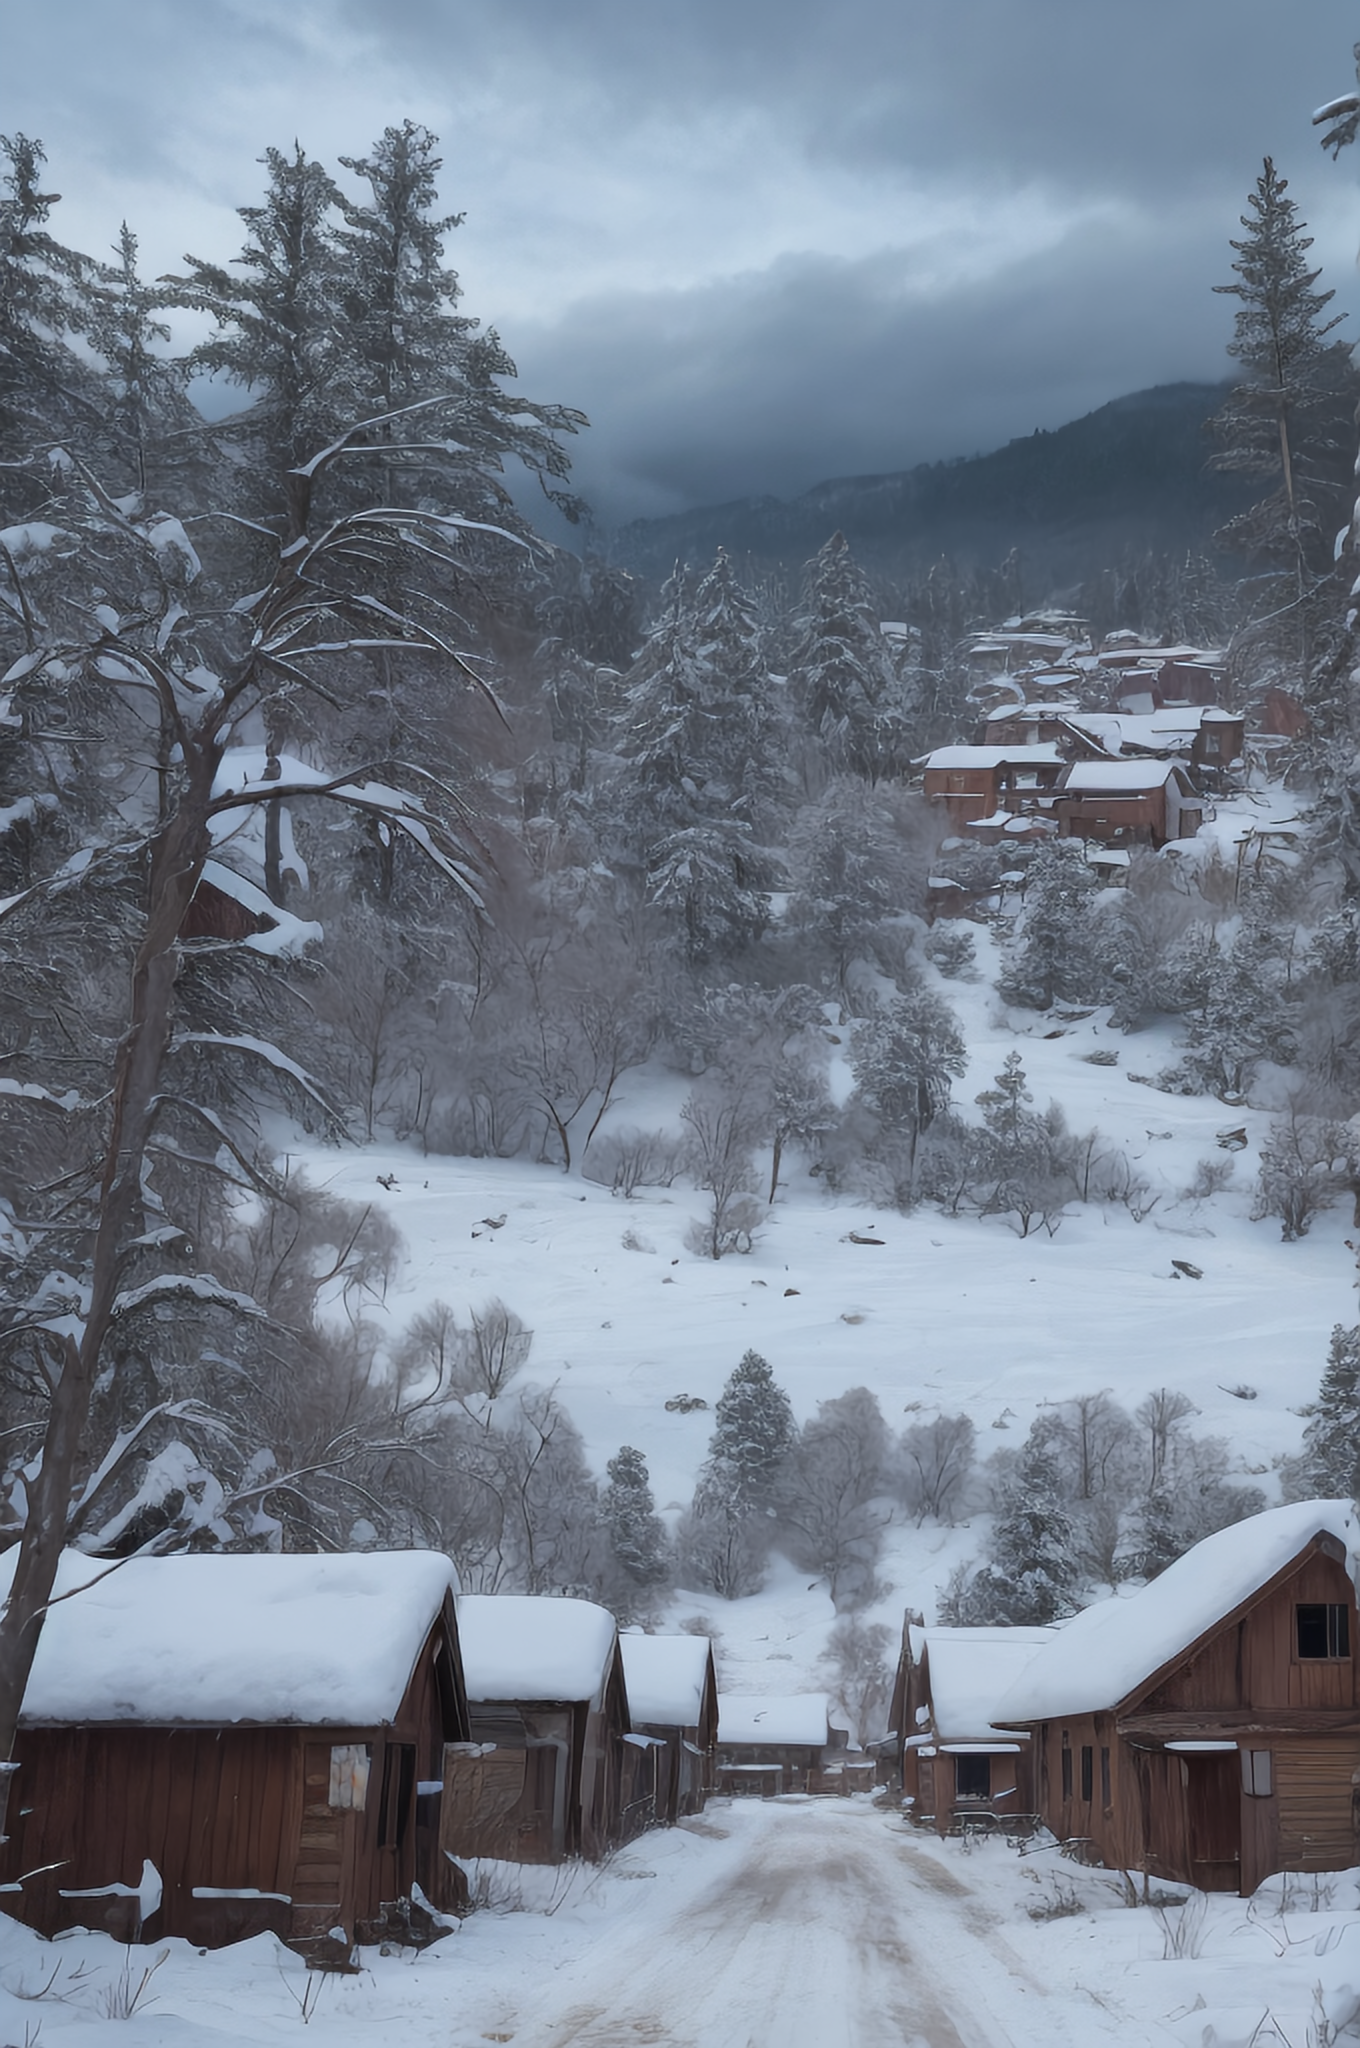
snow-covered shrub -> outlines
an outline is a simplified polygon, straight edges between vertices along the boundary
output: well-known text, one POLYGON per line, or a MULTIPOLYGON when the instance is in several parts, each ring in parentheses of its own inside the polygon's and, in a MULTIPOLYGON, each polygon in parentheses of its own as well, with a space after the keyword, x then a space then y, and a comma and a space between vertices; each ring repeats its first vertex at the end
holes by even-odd
POLYGON ((929 1517, 951 1524, 967 1513, 976 1447, 976 1431, 970 1418, 964 1414, 948 1415, 941 1413, 927 1422, 912 1423, 903 1431, 898 1452, 899 1482, 904 1503, 919 1524, 929 1517))
POLYGON ((585 1178, 609 1187, 613 1193, 630 1199, 640 1187, 670 1187, 681 1170, 682 1147, 676 1136, 659 1130, 649 1131, 627 1129, 597 1137, 590 1144, 582 1170, 585 1178))
POLYGON ((932 927, 923 943, 924 954, 945 978, 972 981, 979 979, 976 963, 976 947, 974 934, 965 926, 943 922, 932 927))
POLYGON ((1306 1235, 1314 1217, 1332 1205, 1355 1180, 1355 1130, 1333 1119, 1294 1111, 1274 1120, 1262 1149, 1252 1218, 1279 1217, 1284 1241, 1291 1242, 1306 1235))

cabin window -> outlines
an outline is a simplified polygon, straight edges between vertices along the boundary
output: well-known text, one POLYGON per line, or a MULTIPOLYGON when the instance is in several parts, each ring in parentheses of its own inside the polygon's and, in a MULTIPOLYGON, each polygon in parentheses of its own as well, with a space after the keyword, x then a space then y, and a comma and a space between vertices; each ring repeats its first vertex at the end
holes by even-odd
POLYGON ((991 1798, 991 1758, 987 1755, 964 1755, 955 1756, 956 1794, 959 1798, 991 1798))
POLYGON ((416 1750, 413 1744, 388 1743, 384 1749, 378 1845, 402 1847, 407 1834, 416 1779, 416 1750))
POLYGON ((1081 1790, 1080 1795, 1083 1802, 1089 1803, 1093 1797, 1093 1769, 1094 1753, 1092 1745, 1083 1745, 1080 1754, 1080 1780, 1081 1790))
POLYGON ((1249 1797, 1270 1797, 1273 1789, 1272 1772, 1272 1752, 1267 1749, 1242 1749, 1241 1753, 1242 1790, 1249 1797))
POLYGON ((1349 1608, 1343 1603, 1302 1603, 1296 1606, 1296 1633, 1297 1655, 1300 1660, 1349 1658, 1349 1608))
POLYGON ((366 1803, 370 1766, 370 1752, 367 1744, 333 1745, 330 1752, 328 1804, 331 1808, 363 1811, 366 1803))
POLYGON ((1061 1777, 1062 1797, 1064 1801, 1070 1800, 1073 1793, 1073 1764, 1069 1733, 1064 1730, 1062 1736, 1061 1759, 1061 1777))
POLYGON ((1101 1781, 1101 1802, 1104 1809, 1109 1810, 1112 1806, 1111 1753, 1109 1746, 1102 1746, 1100 1767, 1101 1781))

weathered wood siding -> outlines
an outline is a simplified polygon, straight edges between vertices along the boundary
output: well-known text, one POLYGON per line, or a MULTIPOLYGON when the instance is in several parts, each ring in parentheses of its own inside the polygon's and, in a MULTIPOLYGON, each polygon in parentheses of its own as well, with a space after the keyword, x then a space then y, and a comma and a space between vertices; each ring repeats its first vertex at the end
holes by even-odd
POLYGON ((437 1815, 421 1823, 418 1782, 439 1777, 444 1743, 466 1737, 467 1723, 451 1601, 427 1638, 391 1727, 46 1727, 21 1729, 15 1751, 20 1770, 11 1809, 11 1840, 0 1848, 0 1883, 25 1879, 21 1893, 7 1895, 6 1909, 47 1935, 81 1924, 132 1937, 137 1902, 115 1895, 78 1898, 66 1894, 140 1883, 144 1862, 151 1861, 162 1880, 162 1904, 142 1929, 148 1938, 177 1935, 200 1946, 217 1946, 268 1929, 306 1949, 342 1926, 351 1940, 378 1929, 385 1905, 410 1898, 416 1879, 436 1906, 456 1904, 456 1879, 437 1856, 437 1815), (362 1748, 370 1757, 364 1808, 330 1806, 332 1748, 362 1748), (204 1891, 277 1894, 271 1897, 200 1898, 204 1891))

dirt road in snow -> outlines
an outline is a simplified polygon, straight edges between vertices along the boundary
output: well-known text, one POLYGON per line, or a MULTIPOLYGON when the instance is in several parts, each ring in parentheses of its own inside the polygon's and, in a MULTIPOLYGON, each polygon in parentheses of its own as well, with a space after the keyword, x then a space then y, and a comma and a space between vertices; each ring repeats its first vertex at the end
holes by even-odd
MULTIPOLYGON (((628 1927, 613 1924, 519 2000, 507 1999, 499 2022, 481 2036, 525 2048, 877 2048, 1090 2048, 1131 2039, 1126 2027, 1094 1998, 1085 2011, 1067 1996, 1051 1997, 1028 1971, 1017 1944, 1023 1940, 968 1883, 966 1859, 958 1873, 893 1818, 860 1802, 772 1803, 753 1827, 748 1811, 740 1815, 745 1852, 711 1889, 677 1899, 669 1910, 663 1882, 628 1927)), ((698 1827, 721 1831, 728 1813, 719 1804, 698 1827)))

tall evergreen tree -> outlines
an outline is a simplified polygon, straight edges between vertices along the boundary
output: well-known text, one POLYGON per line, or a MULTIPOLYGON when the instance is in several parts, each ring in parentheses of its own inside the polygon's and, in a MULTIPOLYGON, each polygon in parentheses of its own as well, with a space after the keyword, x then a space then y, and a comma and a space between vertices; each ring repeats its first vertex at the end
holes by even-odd
POLYGON ((626 1445, 606 1464, 607 1482, 600 1497, 600 1515, 614 1561, 634 1588, 646 1589, 658 1587, 669 1578, 671 1569, 670 1547, 664 1526, 657 1515, 645 1457, 638 1449, 626 1445))
POLYGON ((789 1399, 775 1382, 768 1361, 749 1349, 730 1377, 716 1405, 714 1432, 681 1535, 682 1566, 693 1578, 732 1599, 759 1587, 773 1527, 771 1518, 781 1474, 797 1438, 789 1399))
POLYGON ((1357 387, 1348 345, 1328 339, 1344 316, 1325 314, 1334 292, 1315 289, 1320 272, 1305 261, 1312 242, 1269 156, 1242 218, 1245 236, 1232 242, 1238 283, 1214 287, 1239 301, 1229 354, 1240 364, 1243 376, 1212 423, 1222 445, 1212 465, 1269 483, 1267 495, 1228 524, 1220 536, 1267 578, 1257 613, 1285 610, 1292 625, 1289 640, 1305 671, 1311 659, 1316 625, 1310 600, 1331 567, 1331 535, 1344 516, 1346 464, 1338 455, 1347 446, 1357 387))
POLYGON ((912 703, 880 627, 877 600, 842 534, 836 533, 808 566, 806 596, 794 626, 797 639, 790 661, 789 682, 807 727, 819 738, 834 764, 874 781, 904 768, 912 703))
POLYGON ((59 195, 41 191, 45 154, 40 142, 18 133, 0 138, 0 513, 22 516, 40 503, 45 481, 37 471, 24 469, 55 444, 84 440, 101 417, 101 398, 95 369, 71 343, 88 327, 100 266, 60 243, 47 225, 59 195))
POLYGON ((626 679, 624 754, 629 766, 624 796, 625 831, 646 871, 648 899, 675 918, 691 957, 701 959, 758 935, 767 921, 770 863, 760 841, 778 787, 774 760, 777 725, 759 622, 722 551, 691 596, 678 570, 664 589, 662 616, 626 679))
POLYGON ((237 210, 247 230, 247 242, 231 268, 188 256, 189 275, 176 281, 180 303, 214 316, 217 330, 193 352, 192 366, 250 393, 249 405, 228 423, 224 432, 253 455, 249 485, 254 490, 262 476, 276 492, 283 474, 328 444, 340 428, 363 416, 358 393, 342 374, 341 266, 333 226, 341 197, 330 175, 295 143, 292 155, 270 148, 262 159, 268 175, 263 201, 237 210))
POLYGON ((1332 1332, 1328 1356, 1316 1400, 1308 1409, 1301 1456, 1291 1472, 1292 1489, 1301 1497, 1354 1498, 1360 1490, 1360 1327, 1336 1326, 1332 1332))
POLYGON ((1059 1620, 1077 1609, 1084 1576, 1077 1525, 1065 1502, 1051 1429, 1042 1417, 1031 1429, 1009 1480, 1003 1485, 991 1541, 989 1561, 954 1601, 949 1620, 972 1625, 1037 1625, 1059 1620))

